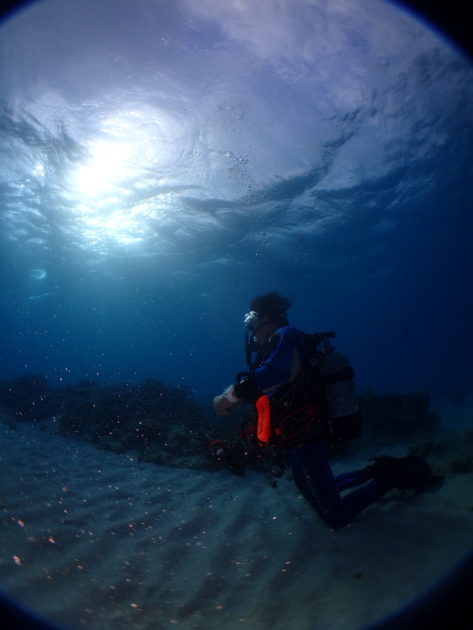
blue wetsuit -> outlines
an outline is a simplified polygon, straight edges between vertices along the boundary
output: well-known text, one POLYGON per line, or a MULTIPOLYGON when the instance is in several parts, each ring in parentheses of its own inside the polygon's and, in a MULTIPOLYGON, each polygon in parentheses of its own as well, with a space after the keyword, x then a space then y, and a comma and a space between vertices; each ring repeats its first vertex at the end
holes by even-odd
MULTIPOLYGON (((307 442, 285 447, 286 458, 292 469, 294 481, 303 495, 312 505, 323 520, 329 527, 336 528, 347 524, 352 521, 357 514, 369 505, 379 499, 389 490, 388 486, 374 480, 367 469, 350 472, 335 476, 331 469, 329 461, 329 441, 324 437, 318 437, 307 442), (345 496, 340 495, 343 491, 357 486, 361 486, 345 496)), ((290 382, 297 376, 304 360, 304 333, 291 326, 284 326, 275 331, 267 352, 252 374, 251 381, 258 391, 267 394, 269 398, 276 396, 280 387, 290 382)), ((236 386, 237 395, 244 393, 236 386)))

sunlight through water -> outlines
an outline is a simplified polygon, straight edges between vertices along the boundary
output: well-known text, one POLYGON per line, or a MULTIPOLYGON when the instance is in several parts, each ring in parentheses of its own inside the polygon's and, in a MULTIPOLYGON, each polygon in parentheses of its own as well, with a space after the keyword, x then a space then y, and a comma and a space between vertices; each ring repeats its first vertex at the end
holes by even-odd
POLYGON ((148 105, 129 109, 105 118, 100 128, 84 145, 85 157, 71 166, 66 183, 66 194, 74 201, 73 208, 82 231, 85 246, 98 245, 107 241, 125 245, 135 245, 141 242, 148 230, 147 223, 151 218, 156 218, 156 211, 159 206, 159 189, 165 181, 174 155, 171 148, 177 139, 172 134, 177 130, 169 115, 152 110, 148 105), (146 198, 151 195, 153 199, 152 204, 146 198))

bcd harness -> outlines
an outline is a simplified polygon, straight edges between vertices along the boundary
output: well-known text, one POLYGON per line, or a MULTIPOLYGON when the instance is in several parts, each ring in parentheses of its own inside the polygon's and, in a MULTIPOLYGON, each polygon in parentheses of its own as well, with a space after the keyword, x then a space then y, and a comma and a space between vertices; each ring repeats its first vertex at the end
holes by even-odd
MULTIPOLYGON (((265 394, 260 395, 255 402, 256 412, 256 440, 259 446, 264 447, 275 444, 290 445, 304 442, 322 435, 332 440, 342 440, 353 439, 361 435, 361 418, 358 408, 354 385, 354 371, 345 356, 335 350, 329 340, 335 336, 334 331, 324 333, 305 334, 305 343, 303 364, 296 378, 291 382, 279 388, 270 398, 265 394)), ((251 350, 246 349, 249 367, 252 372, 261 364, 271 351, 275 340, 270 339, 266 347, 257 356, 254 362, 251 362, 251 350)))

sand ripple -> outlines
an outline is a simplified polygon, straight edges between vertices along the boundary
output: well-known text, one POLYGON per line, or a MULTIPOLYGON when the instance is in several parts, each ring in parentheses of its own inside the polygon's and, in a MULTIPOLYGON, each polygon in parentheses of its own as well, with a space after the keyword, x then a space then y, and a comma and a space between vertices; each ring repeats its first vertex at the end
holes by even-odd
POLYGON ((68 627, 80 627, 148 630, 174 627, 203 630, 244 628, 352 630, 383 615, 428 587, 472 547, 473 515, 467 498, 471 475, 451 477, 438 492, 408 499, 388 500, 366 511, 352 526, 336 532, 329 531, 297 493, 290 479, 282 479, 275 490, 260 474, 237 478, 230 475, 143 464, 132 457, 97 450, 92 446, 48 434, 30 426, 20 426, 15 430, 0 424, 3 499, 1 529, 0 585, 6 592, 68 627))

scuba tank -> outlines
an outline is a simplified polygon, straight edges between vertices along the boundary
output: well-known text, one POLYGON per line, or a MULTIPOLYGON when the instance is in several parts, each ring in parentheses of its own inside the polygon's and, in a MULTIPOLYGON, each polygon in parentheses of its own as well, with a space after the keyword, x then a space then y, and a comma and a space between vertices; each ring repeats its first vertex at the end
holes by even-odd
POLYGON ((354 439, 361 436, 361 415, 359 410, 354 381, 355 373, 346 357, 332 346, 328 340, 329 337, 335 337, 334 333, 324 333, 313 335, 308 335, 310 344, 309 361, 311 370, 321 382, 324 395, 324 409, 330 438, 336 440, 354 439))

